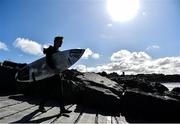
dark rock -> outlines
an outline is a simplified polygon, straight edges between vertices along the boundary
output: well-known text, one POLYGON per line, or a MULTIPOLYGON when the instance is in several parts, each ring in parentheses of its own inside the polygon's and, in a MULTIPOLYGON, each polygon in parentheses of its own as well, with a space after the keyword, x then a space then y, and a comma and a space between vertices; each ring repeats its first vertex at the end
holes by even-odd
POLYGON ((11 92, 16 92, 17 89, 16 84, 15 77, 15 73, 18 71, 14 69, 8 67, 0 66, 0 93, 11 92))
POLYGON ((159 94, 164 94, 166 92, 170 90, 165 86, 160 83, 156 82, 152 82, 151 85, 153 85, 156 90, 156 92, 161 93, 159 94))
POLYGON ((62 72, 62 74, 65 80, 76 80, 77 78, 76 77, 77 75, 81 75, 84 74, 74 69, 70 69, 72 70, 66 70, 62 72))
POLYGON ((168 92, 168 88, 163 85, 162 84, 157 82, 153 82, 147 81, 143 79, 133 78, 125 78, 121 79, 123 78, 120 79, 119 77, 118 82, 119 84, 124 84, 124 87, 127 89, 138 89, 145 92, 149 93, 153 93, 164 94, 167 90, 168 92), (120 81, 121 83, 119 83, 120 81))
POLYGON ((148 123, 153 122, 162 122, 160 123, 169 122, 180 122, 179 114, 180 112, 180 103, 178 100, 168 97, 157 95, 150 93, 143 92, 138 90, 127 90, 124 94, 122 98, 122 105, 121 103, 122 114, 127 118, 125 119, 129 122, 139 122, 137 123, 144 122, 148 123))
POLYGON ((7 67, 18 70, 22 68, 28 64, 24 63, 17 63, 10 61, 4 61, 2 64, 2 66, 7 67))
POLYGON ((176 87, 172 89, 172 92, 179 94, 180 94, 180 87, 176 87))
POLYGON ((145 92, 151 93, 155 93, 156 91, 156 90, 151 84, 151 82, 146 82, 145 80, 134 78, 130 78, 132 79, 126 79, 125 78, 124 83, 127 89, 131 89, 136 88, 145 92))
POLYGON ((171 90, 173 91, 166 92, 166 95, 173 98, 180 100, 180 91, 179 93, 180 89, 179 87, 176 87, 171 90))
POLYGON ((121 76, 115 72, 114 72, 112 73, 111 73, 108 75, 110 79, 111 78, 117 78, 121 76))
POLYGON ((19 93, 17 83, 15 79, 15 75, 18 70, 27 65, 27 64, 24 63, 24 64, 12 62, 10 61, 5 61, 1 64, 0 69, 0 93, 19 93))
POLYGON ((124 77, 126 76, 124 75, 118 75, 117 73, 113 72, 114 73, 110 73, 108 76, 108 78, 114 81, 115 81, 120 84, 124 85, 126 79, 129 79, 124 77))
POLYGON ((117 109, 120 104, 120 98, 122 94, 124 89, 117 83, 107 78, 94 73, 82 73, 84 74, 77 75, 76 80, 69 80, 69 82, 74 83, 72 84, 78 87, 79 87, 79 92, 75 92, 73 93, 81 96, 79 98, 75 97, 84 104, 100 108, 113 111, 120 111, 117 109))
POLYGON ((139 74, 135 76, 138 78, 145 79, 145 80, 153 82, 180 82, 180 75, 176 74, 177 75, 173 74, 175 75, 171 75, 157 74, 139 74))
POLYGON ((102 72, 96 73, 104 77, 108 77, 107 78, 109 77, 107 73, 104 71, 102 72))

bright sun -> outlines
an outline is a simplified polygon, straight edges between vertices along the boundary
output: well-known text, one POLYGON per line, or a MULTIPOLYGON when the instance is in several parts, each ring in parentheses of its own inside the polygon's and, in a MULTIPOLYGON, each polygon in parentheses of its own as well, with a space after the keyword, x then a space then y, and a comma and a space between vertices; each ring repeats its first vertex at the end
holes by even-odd
POLYGON ((107 0, 107 9, 110 15, 114 21, 118 21, 123 22, 128 21, 134 18, 137 14, 139 7, 139 0, 107 0))

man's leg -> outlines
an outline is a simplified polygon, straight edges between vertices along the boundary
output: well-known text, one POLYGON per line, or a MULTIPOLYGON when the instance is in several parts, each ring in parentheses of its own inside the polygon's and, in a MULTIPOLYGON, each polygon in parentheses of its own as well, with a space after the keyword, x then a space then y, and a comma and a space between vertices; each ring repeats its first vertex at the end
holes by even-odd
POLYGON ((39 106, 39 111, 43 112, 47 112, 46 111, 44 107, 47 100, 47 98, 45 92, 46 83, 43 82, 40 96, 41 98, 40 97, 41 100, 39 106))
POLYGON ((48 99, 44 98, 40 101, 39 110, 39 111, 44 112, 46 112, 45 107, 44 109, 45 103, 47 100, 48 99))
POLYGON ((60 79, 60 83, 59 84, 60 88, 58 89, 60 89, 58 102, 59 102, 61 112, 59 113, 70 113, 71 111, 65 109, 64 105, 63 92, 63 87, 64 79, 62 74, 59 74, 60 79))

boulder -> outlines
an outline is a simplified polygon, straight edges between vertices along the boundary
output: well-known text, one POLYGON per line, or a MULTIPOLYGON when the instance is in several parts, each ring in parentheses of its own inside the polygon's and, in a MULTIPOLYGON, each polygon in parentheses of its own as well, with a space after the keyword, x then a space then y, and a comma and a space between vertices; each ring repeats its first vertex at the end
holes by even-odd
POLYGON ((180 87, 176 87, 172 89, 172 92, 179 94, 180 94, 180 87))
POLYGON ((0 66, 0 93, 3 93, 16 92, 17 90, 15 78, 15 74, 17 71, 16 69, 8 68, 10 67, 0 66))
POLYGON ((169 91, 169 89, 165 86, 158 82, 151 82, 152 87, 153 86, 157 93, 162 94, 162 95, 166 93, 165 92, 169 91))
MULTIPOLYGON (((67 76, 64 84, 67 84, 71 82, 71 84, 73 84, 75 88, 72 88, 77 91, 72 92, 76 97, 79 100, 77 101, 81 101, 83 104, 108 110, 108 111, 110 110, 114 112, 115 111, 120 111, 116 108, 118 108, 120 104, 120 99, 124 90, 118 83, 108 79, 108 78, 100 76, 100 75, 94 73, 90 73, 86 72, 88 73, 82 73, 78 75, 72 79, 72 77, 69 78, 71 78, 70 80, 67 76), (76 90, 77 86, 79 90, 76 90)), ((70 98, 72 97, 67 97, 70 98)), ((66 94, 65 92, 64 94, 66 94)))
POLYGON ((166 95, 173 98, 180 100, 180 91, 179 93, 180 89, 179 87, 176 87, 171 90, 173 91, 170 91, 166 92, 166 95))
POLYGON ((10 69, 14 69, 18 70, 22 68, 28 64, 24 63, 16 63, 11 61, 7 61, 7 60, 3 62, 2 65, 2 66, 12 68, 10 69))
POLYGON ((95 106, 103 107, 107 109, 108 107, 106 106, 112 106, 112 105, 117 107, 119 105, 119 101, 121 96, 124 91, 124 89, 121 85, 116 82, 109 79, 105 77, 100 76, 99 74, 91 73, 81 73, 75 70, 68 70, 65 72, 65 78, 64 87, 69 90, 66 90, 67 92, 63 93, 65 94, 69 97, 65 97, 67 98, 76 99, 76 102, 81 101, 87 105, 87 104, 95 106), (72 96, 73 93, 73 98, 71 98, 72 96), (70 91, 72 92, 70 93, 69 91, 70 91))
POLYGON ((13 61, 4 61, 0 66, 0 93, 19 93, 19 92, 16 80, 15 79, 15 75, 18 70, 22 68, 26 65, 28 65, 24 63, 24 64, 12 62, 13 61))
POLYGON ((104 71, 102 72, 96 73, 104 77, 110 78, 109 77, 109 75, 104 71))
POLYGON ((122 78, 118 77, 120 78, 115 78, 119 80, 117 82, 127 89, 138 89, 145 92, 150 93, 156 93, 161 94, 163 95, 167 90, 168 92, 168 88, 161 84, 162 83, 155 82, 151 82, 143 79, 135 78, 122 78))
POLYGON ((137 123, 144 122, 148 123, 155 122, 159 122, 164 123, 171 122, 180 122, 179 113, 180 115, 180 101, 176 99, 171 98, 166 96, 157 95, 157 94, 143 92, 137 89, 135 90, 127 90, 124 94, 121 100, 121 111, 124 116, 125 116, 127 121, 130 122, 139 122, 137 123))

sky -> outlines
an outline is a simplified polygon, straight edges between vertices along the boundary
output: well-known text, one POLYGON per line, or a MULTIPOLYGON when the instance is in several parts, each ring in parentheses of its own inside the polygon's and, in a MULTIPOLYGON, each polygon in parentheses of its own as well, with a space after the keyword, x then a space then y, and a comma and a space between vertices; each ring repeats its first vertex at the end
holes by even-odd
MULTIPOLYGON (((84 72, 88 71, 99 72, 105 71, 109 73, 114 72, 121 74, 123 71, 127 74, 157 73, 170 74, 180 74, 180 12, 180 0, 136 0, 139 6, 134 7, 133 0, 128 0, 127 6, 123 7, 122 2, 115 5, 119 8, 112 12, 108 10, 109 0, 0 0, 0 62, 8 60, 20 63, 30 63, 44 56, 42 52, 43 47, 47 47, 53 44, 54 36, 64 36, 64 42, 61 48, 61 50, 76 48, 84 48, 86 51, 81 59, 72 67, 84 72), (131 10, 133 13, 133 17, 124 21, 122 18, 118 20, 113 19, 112 13, 117 16, 121 14, 127 17, 131 10), (130 8, 137 8, 134 10, 130 8)), ((114 5, 111 9, 116 8, 114 5)))

